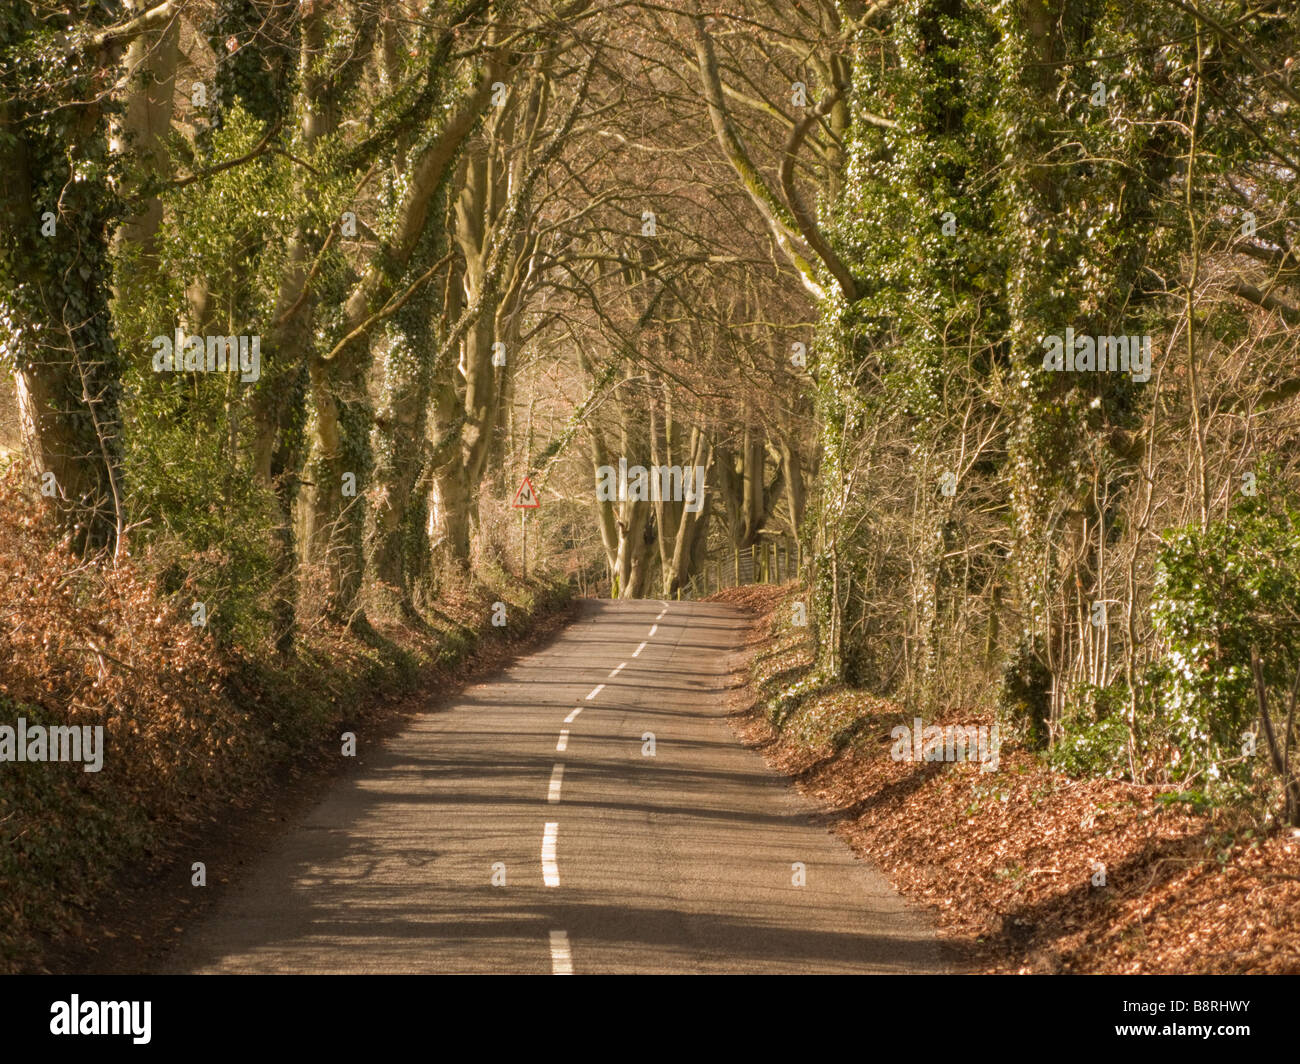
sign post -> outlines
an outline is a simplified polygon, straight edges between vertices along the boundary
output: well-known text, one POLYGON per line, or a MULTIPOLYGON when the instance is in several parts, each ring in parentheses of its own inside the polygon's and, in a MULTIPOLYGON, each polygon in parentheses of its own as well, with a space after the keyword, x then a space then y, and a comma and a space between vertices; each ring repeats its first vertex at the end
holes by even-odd
POLYGON ((510 505, 521 510, 522 569, 523 579, 527 580, 527 552, 526 519, 528 510, 538 508, 540 504, 538 499, 537 492, 526 474, 510 505))

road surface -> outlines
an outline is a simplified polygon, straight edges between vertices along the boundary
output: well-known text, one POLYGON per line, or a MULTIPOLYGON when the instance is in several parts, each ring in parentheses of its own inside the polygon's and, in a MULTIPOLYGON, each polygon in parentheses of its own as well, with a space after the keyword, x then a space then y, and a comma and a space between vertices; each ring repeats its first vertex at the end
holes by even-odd
POLYGON ((580 617, 544 649, 520 659, 495 680, 469 688, 441 711, 424 713, 381 747, 366 751, 355 775, 336 784, 309 814, 275 843, 205 916, 188 927, 163 971, 216 973, 696 973, 931 972, 945 969, 930 923, 904 905, 886 881, 816 822, 815 811, 730 732, 725 699, 746 617, 730 606, 695 602, 585 602, 580 617))

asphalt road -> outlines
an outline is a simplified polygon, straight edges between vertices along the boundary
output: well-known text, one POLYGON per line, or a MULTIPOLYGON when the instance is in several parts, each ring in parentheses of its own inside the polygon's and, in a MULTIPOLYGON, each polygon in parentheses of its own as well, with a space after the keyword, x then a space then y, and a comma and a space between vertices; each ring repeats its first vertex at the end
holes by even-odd
POLYGON ((719 603, 587 602, 580 617, 545 649, 520 659, 496 680, 466 690, 448 708, 422 715, 380 748, 368 751, 358 735, 363 762, 267 852, 206 916, 188 927, 164 971, 242 973, 699 973, 926 972, 943 970, 942 952, 927 921, 906 907, 884 879, 817 823, 813 810, 734 737, 725 719, 725 695, 745 618, 719 603))

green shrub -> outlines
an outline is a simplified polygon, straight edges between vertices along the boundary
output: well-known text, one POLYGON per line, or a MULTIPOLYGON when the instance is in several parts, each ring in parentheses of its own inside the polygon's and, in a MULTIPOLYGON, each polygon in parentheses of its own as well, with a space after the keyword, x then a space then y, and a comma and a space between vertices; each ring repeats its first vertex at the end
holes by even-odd
POLYGON ((1251 667, 1251 646, 1258 646, 1269 691, 1277 696, 1291 684, 1300 650, 1300 621, 1295 610, 1300 600, 1300 515, 1292 502, 1261 485, 1259 497, 1243 499, 1227 518, 1211 523, 1208 528, 1186 527, 1168 534, 1157 561, 1151 612, 1164 645, 1167 674, 1160 697, 1161 716, 1176 747, 1175 778, 1203 771, 1211 782, 1221 778, 1220 760, 1239 756, 1242 733, 1258 713, 1251 667))
POLYGON ((1128 729, 1122 716, 1108 716, 1099 721, 1069 730, 1051 752, 1050 761, 1053 767, 1071 776, 1108 776, 1117 777, 1128 773, 1127 745, 1128 729))

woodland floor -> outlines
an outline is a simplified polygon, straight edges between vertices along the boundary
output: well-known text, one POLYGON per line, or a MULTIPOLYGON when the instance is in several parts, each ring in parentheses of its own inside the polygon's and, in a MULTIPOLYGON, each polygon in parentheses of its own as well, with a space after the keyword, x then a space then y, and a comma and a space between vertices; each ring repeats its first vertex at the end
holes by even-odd
MULTIPOLYGON (((882 870, 902 894, 929 907, 969 973, 1300 973, 1300 829, 1262 832, 1243 815, 1227 809, 1201 813, 1170 799, 1177 791, 1108 779, 1074 779, 1053 771, 1036 755, 1003 742, 998 772, 981 772, 978 765, 891 760, 891 728, 910 721, 899 706, 847 688, 816 690, 791 712, 779 730, 770 723, 766 701, 809 670, 811 655, 804 629, 774 633, 773 618, 789 589, 745 586, 713 597, 745 606, 756 612, 748 643, 753 678, 731 720, 740 737, 825 811, 827 827, 882 870), (1106 886, 1092 886, 1097 861, 1105 865, 1106 886)), ((992 723, 992 712, 968 710, 927 719, 927 725, 992 723)))

